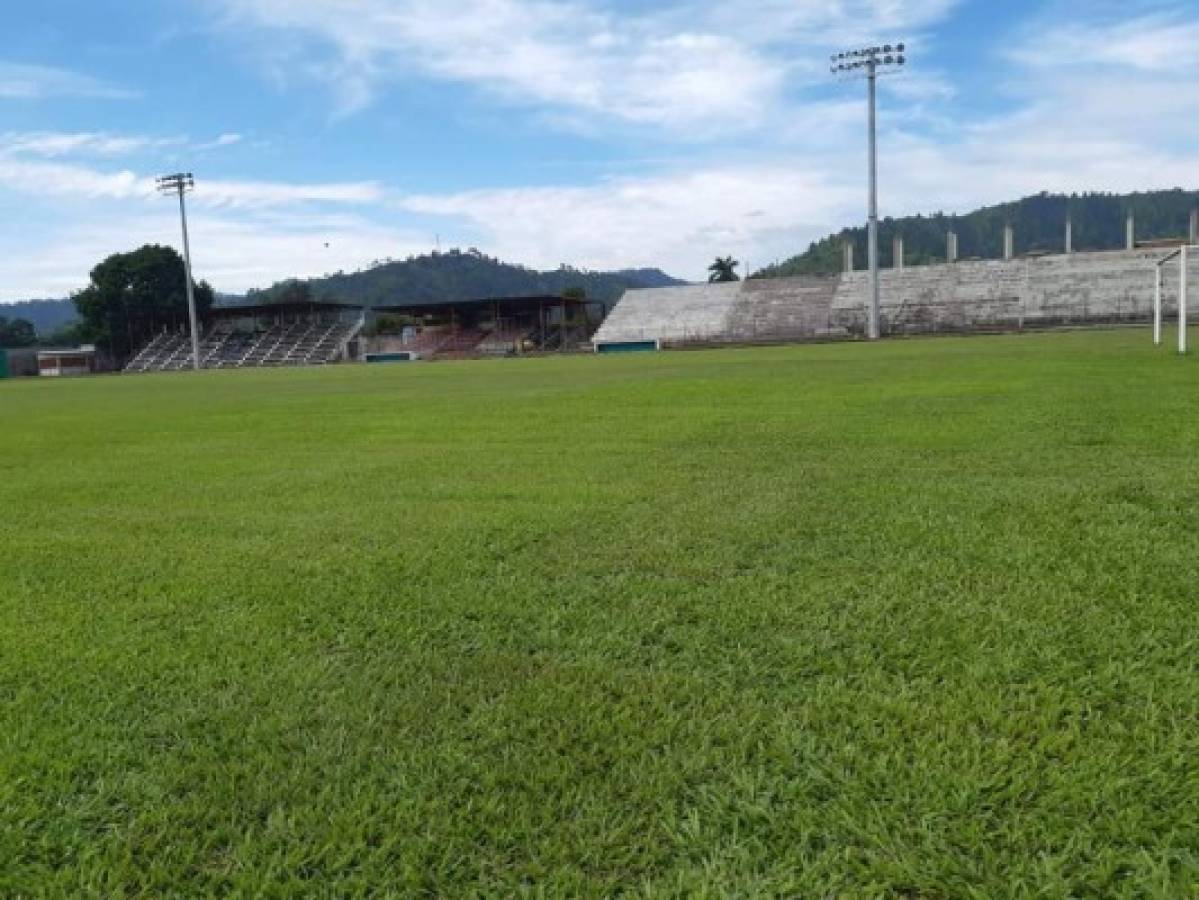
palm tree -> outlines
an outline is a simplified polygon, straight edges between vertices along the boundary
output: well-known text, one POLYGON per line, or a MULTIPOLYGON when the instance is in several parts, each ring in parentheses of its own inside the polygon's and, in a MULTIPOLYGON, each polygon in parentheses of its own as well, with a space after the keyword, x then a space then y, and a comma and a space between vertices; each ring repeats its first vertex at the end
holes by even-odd
POLYGON ((709 283, 719 283, 737 281, 741 280, 734 269, 741 264, 731 256, 726 257, 717 257, 713 264, 707 268, 710 273, 709 283))

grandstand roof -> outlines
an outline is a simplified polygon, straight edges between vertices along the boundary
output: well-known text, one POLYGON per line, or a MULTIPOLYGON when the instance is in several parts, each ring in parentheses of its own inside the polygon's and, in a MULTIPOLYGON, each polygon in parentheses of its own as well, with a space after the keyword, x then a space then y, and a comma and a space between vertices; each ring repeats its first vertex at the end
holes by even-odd
POLYGON ((236 317, 277 314, 275 313, 331 312, 353 310, 360 310, 364 307, 360 304, 350 304, 326 301, 306 301, 302 302, 288 302, 223 306, 212 306, 206 315, 210 318, 236 317))
POLYGON ((546 306, 580 306, 596 301, 565 298, 559 295, 529 295, 518 296, 479 298, 460 300, 428 299, 417 299, 371 307, 378 312, 400 312, 419 309, 425 312, 454 309, 486 308, 496 304, 507 307, 520 306, 531 308, 546 306))
POLYGON ((212 306, 206 316, 211 319, 295 313, 338 312, 368 308, 378 312, 404 312, 418 309, 429 314, 441 311, 487 308, 497 304, 509 308, 517 306, 533 309, 543 306, 578 306, 597 301, 564 298, 558 295, 532 295, 526 296, 492 297, 456 300, 436 299, 417 299, 378 305, 366 305, 358 303, 343 303, 332 301, 312 301, 212 306))

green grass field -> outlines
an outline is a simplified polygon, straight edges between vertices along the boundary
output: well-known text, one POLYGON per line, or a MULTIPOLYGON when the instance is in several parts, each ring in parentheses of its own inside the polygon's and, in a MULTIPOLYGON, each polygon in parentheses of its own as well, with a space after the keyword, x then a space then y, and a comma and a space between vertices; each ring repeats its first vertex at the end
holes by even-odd
POLYGON ((1152 349, 1144 330, 665 354, 0 383, 0 895, 353 894, 535 896, 1196 896, 1199 887, 1199 361, 1152 349))

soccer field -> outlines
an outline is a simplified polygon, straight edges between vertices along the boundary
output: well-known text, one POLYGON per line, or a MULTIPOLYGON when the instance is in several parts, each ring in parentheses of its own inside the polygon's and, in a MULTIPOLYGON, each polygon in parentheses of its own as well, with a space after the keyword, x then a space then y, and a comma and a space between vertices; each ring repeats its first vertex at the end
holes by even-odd
POLYGON ((424 894, 916 896, 1190 896, 1199 884, 1199 361, 1152 349, 1145 330, 1112 331, 663 354, 0 382, 0 894, 424 894))

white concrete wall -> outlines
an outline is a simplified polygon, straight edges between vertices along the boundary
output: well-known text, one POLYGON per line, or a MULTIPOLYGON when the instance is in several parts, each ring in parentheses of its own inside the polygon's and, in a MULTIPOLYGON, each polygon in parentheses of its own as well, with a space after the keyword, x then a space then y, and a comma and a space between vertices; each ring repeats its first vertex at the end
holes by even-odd
MULTIPOLYGON (((1168 252, 1160 249, 1139 249, 999 260, 969 261, 882 271, 881 297, 884 328, 891 333, 1056 326, 1074 324, 1149 321, 1152 313, 1154 263, 1168 252)), ((658 339, 669 342, 816 338, 864 332, 869 294, 869 273, 860 271, 829 277, 801 277, 754 282, 628 291, 596 335, 597 341, 658 339)), ((1177 313, 1178 262, 1167 265, 1163 304, 1168 316, 1177 313)), ((1199 250, 1191 259, 1192 305, 1199 321, 1199 250)))
POLYGON ((719 340, 726 334, 729 316, 742 286, 742 282, 732 282, 628 291, 611 311, 595 337, 596 342, 659 340, 677 342, 719 340))

